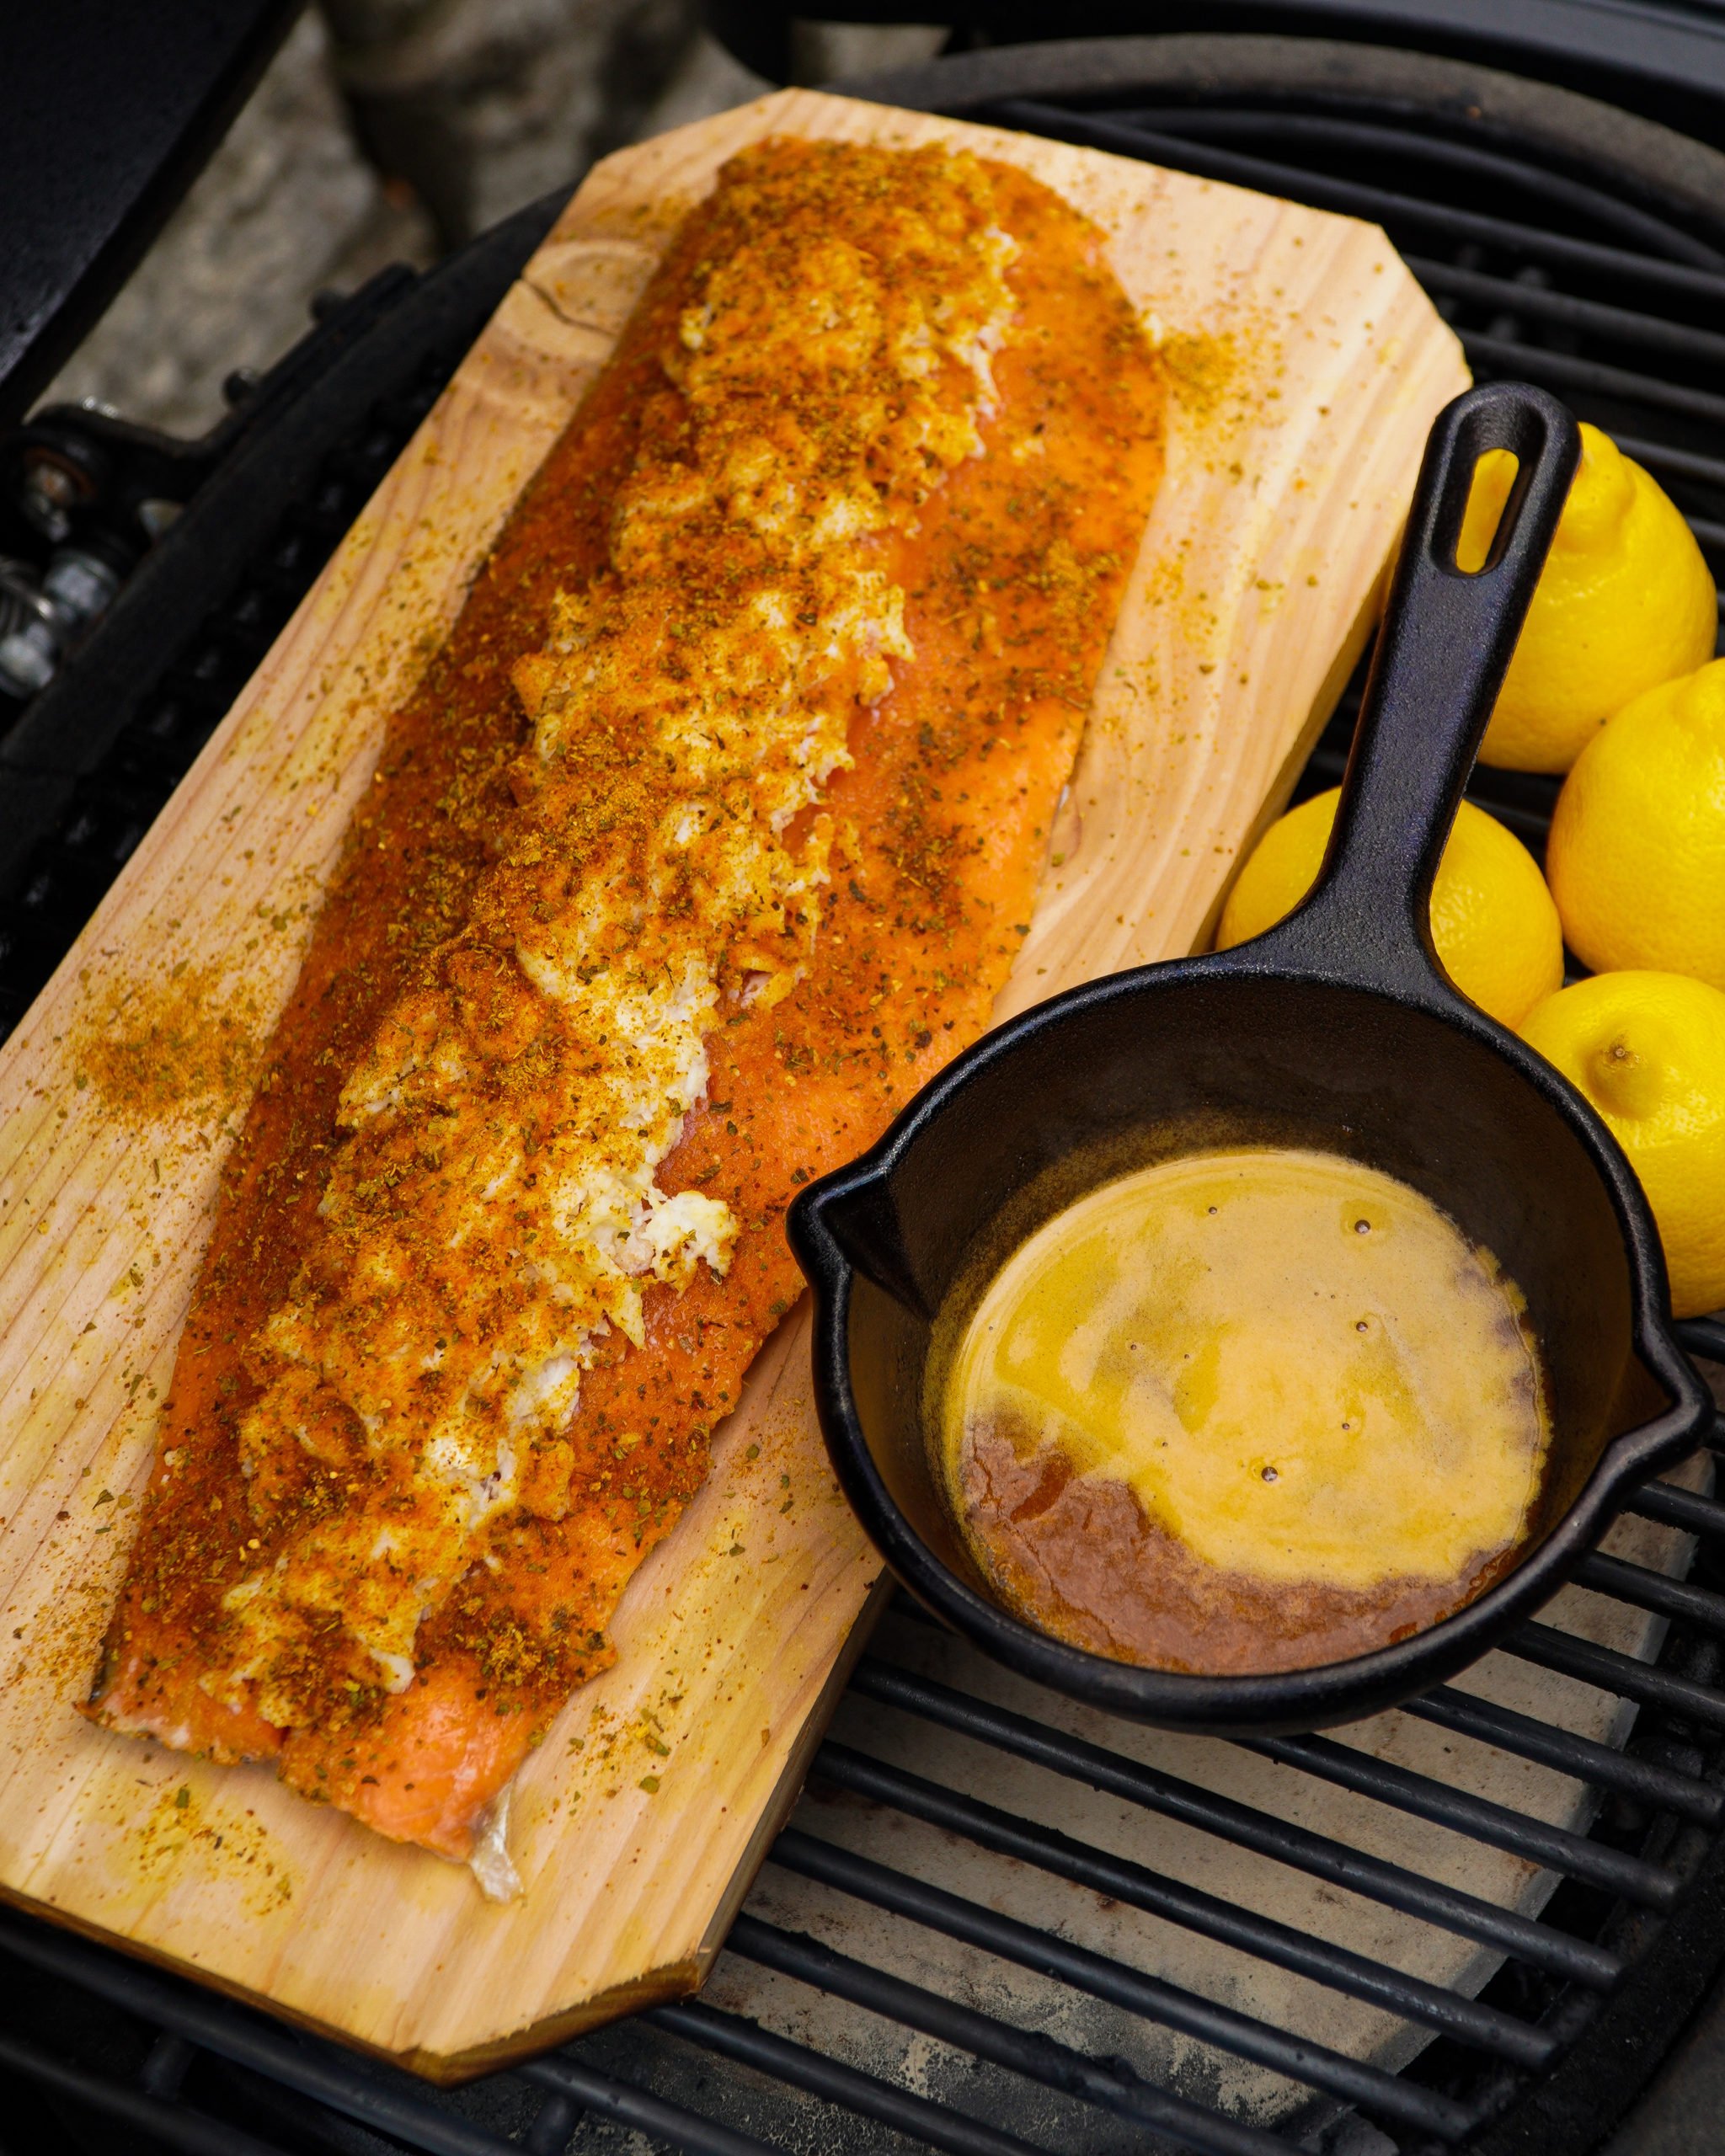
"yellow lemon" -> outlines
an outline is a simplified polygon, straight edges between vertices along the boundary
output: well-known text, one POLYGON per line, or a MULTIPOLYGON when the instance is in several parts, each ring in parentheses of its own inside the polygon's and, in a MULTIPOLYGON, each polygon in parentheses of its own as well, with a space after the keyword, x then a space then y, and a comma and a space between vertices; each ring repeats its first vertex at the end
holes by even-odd
POLYGON ((1559 991, 1539 1004, 1520 1028, 1525 1039, 1583 1092, 1616 1137, 1642 1182, 1664 1244, 1674 1311, 1679 1317, 1701 1315, 1725 1304, 1725 993, 1693 979, 1644 969, 1599 974, 1559 991))
MULTIPOLYGON (((1534 858, 1509 830, 1471 803, 1463 802, 1442 858, 1433 892, 1430 916, 1436 949, 1456 987, 1500 1023, 1514 1027, 1534 1005, 1560 985, 1562 976, 1562 940, 1557 910, 1534 858)), ((1262 932, 1292 910, 1312 887, 1329 840, 1340 789, 1332 789, 1301 804, 1270 826, 1243 867, 1224 908, 1216 946, 1224 949, 1262 932)))
POLYGON ((1547 873, 1569 945, 1591 969, 1649 969, 1691 974, 1725 991, 1725 661, 1717 661, 1637 697, 1610 720, 1585 748, 1560 792, 1548 845, 1547 873))
MULTIPOLYGON (((1565 772, 1604 720, 1642 691, 1701 665, 1712 654, 1717 624, 1714 582, 1684 518, 1653 479, 1599 430, 1583 423, 1581 462, 1480 753, 1487 764, 1530 771, 1565 772)), ((1491 451, 1480 459, 1458 548, 1458 563, 1470 571, 1482 565, 1514 477, 1514 460, 1508 451, 1491 451)))

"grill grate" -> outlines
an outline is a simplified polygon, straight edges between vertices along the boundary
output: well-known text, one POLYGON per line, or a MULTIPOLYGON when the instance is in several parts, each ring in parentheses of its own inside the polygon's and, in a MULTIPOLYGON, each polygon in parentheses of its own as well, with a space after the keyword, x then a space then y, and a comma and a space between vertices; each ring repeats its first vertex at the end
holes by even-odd
MULTIPOLYGON (((1711 1453, 1687 1478, 1650 1485, 1561 1599, 1464 1680, 1340 1736, 1238 1743, 1164 1738, 1091 1715, 997 1673, 902 1600, 893 1604, 702 2000, 660 2007, 468 2089, 446 2095, 23 1915, 0 1912, 0 2066, 14 2084, 7 2132, 33 2148, 220 2151, 226 2156, 409 2149, 452 2156, 654 2147, 713 2156, 864 2149, 1001 2156, 1182 2148, 1227 2156, 1588 2148, 1637 2083, 1610 2062, 1639 2042, 1660 2048, 1717 1966, 1725 1894, 1725 1505, 1711 1497, 1711 1453)), ((1477 371, 1545 381, 1613 432, 1672 488, 1715 562, 1725 552, 1725 398, 1716 393, 1725 237, 1651 187, 1405 103, 1223 96, 1171 104, 1131 87, 1106 100, 1000 99, 974 115, 1167 163, 1383 221, 1463 339, 1477 371)), ((183 580, 171 638, 113 690, 126 599, 68 672, 62 706, 93 714, 52 756, 10 757, 24 776, 0 832, 0 1025, 14 1023, 453 365, 492 300, 473 280, 439 341, 400 304, 387 360, 363 368, 303 426, 299 466, 230 568, 183 580)), ((1482 771, 1471 791, 1538 848, 1552 782, 1482 771)), ((161 548, 160 587, 199 533, 234 528, 219 473, 161 548)), ((1336 782, 1357 706, 1356 684, 1301 780, 1305 792, 1336 782)), ((1681 1327, 1690 1352, 1725 1359, 1725 1325, 1681 1327)))

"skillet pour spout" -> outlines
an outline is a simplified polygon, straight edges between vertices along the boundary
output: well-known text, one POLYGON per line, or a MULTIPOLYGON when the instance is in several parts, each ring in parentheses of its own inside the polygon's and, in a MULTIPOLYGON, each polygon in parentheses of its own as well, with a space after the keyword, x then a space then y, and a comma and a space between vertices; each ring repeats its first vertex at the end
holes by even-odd
POLYGON ((1659 1242, 1634 1174, 1598 1117, 1551 1067, 1455 990, 1434 954, 1428 910, 1438 862, 1579 458, 1575 421, 1539 389, 1500 382, 1464 393, 1435 422, 1422 465, 1327 857, 1307 901, 1263 937, 1231 950, 1110 976, 1051 1000, 989 1034, 926 1087, 869 1153, 805 1190, 791 1210, 788 1233, 815 1293, 814 1376, 818 1412, 838 1476, 864 1526, 900 1581, 934 1612, 1013 1669, 1097 1706, 1162 1726, 1239 1735, 1306 1729, 1369 1715, 1454 1675, 1552 1594, 1638 1481, 1694 1449, 1712 1411, 1710 1396, 1674 1342, 1659 1242), (1213 1676, 1115 1661, 1051 1636, 1003 1604, 950 1519, 925 1430, 923 1400, 943 1309, 1055 1213, 1114 1175, 1181 1153, 1239 1143, 1301 1146, 1350 1155, 1421 1191, 1495 1257, 1521 1290, 1546 1367, 1551 1444, 1528 1534, 1485 1592, 1429 1629, 1343 1661, 1252 1673, 1213 1676), (1457 568, 1456 547, 1477 462, 1491 448, 1512 451, 1518 470, 1486 563, 1473 574, 1457 568))

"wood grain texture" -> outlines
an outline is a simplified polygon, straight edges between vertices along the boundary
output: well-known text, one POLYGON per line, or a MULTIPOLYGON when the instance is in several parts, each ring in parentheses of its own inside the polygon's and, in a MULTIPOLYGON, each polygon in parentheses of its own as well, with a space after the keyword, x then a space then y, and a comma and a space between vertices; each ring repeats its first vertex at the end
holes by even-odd
POLYGON ((735 148, 770 131, 892 142, 955 141, 1023 165, 1097 220, 1173 378, 1168 467, 1111 646, 1033 922, 1001 1012, 1119 966, 1188 951, 1208 932, 1235 860, 1276 807, 1362 643, 1431 417, 1466 381, 1458 347, 1375 228, 1101 154, 803 92, 788 92, 613 157, 592 173, 0 1059, 0 1892, 441 2079, 455 2079, 699 1979, 796 1780, 879 1567, 831 1481, 809 1406, 805 1318, 794 1313, 759 1358, 697 1501, 633 1582, 615 1623, 619 1661, 574 1699, 519 1778, 510 1840, 526 1892, 505 1907, 485 1904, 465 1870, 378 1838, 283 1790, 267 1768, 216 1769, 88 1726, 75 1715, 126 1546, 129 1500, 139 1492, 234 1113, 219 1094, 167 1102, 147 1132, 111 1115, 85 1065, 175 968, 243 1053, 274 1022, 389 712, 414 681, 519 490, 577 406, 680 216, 735 148))

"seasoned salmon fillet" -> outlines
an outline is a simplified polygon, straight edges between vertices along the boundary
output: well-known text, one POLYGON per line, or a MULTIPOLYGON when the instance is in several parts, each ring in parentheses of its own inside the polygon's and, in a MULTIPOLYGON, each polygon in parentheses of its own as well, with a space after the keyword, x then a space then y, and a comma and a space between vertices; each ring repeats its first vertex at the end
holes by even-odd
POLYGON ((569 1691, 611 1659, 606 1627, 629 1577, 703 1480, 712 1433, 799 1283, 782 1222, 795 1189, 868 1144, 918 1086, 982 1030, 1028 923, 1051 824, 1161 468, 1162 376, 1090 225, 1039 183, 969 155, 773 139, 740 154, 686 221, 580 413, 528 488, 420 689, 396 716, 237 1145, 163 1413, 157 1463, 88 1711, 101 1722, 224 1760, 269 1757, 290 1784, 394 1837, 467 1860, 500 1792, 569 1691))

